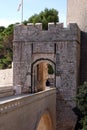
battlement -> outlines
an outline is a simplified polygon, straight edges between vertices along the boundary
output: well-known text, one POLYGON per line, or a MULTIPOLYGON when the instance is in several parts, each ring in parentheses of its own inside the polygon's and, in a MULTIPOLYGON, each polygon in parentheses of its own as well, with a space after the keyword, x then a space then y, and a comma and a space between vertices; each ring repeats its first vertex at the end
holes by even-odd
MULTIPOLYGON (((23 29, 27 31, 28 30, 29 31, 33 31, 38 30, 42 31, 42 23, 35 23, 37 24, 30 23, 26 24, 28 25, 21 24, 17 24, 15 25, 15 29, 20 29, 20 27, 23 31, 23 29)), ((48 30, 47 31, 51 30, 50 31, 56 30, 59 29, 57 30, 62 29, 67 29, 63 27, 65 26, 62 24, 64 23, 55 23, 57 24, 53 23, 48 23, 48 30)), ((67 28, 68 29, 70 30, 71 29, 76 30, 76 28, 78 28, 77 24, 75 23, 70 23, 67 28)))
POLYGON ((19 40, 26 41, 38 41, 36 40, 41 41, 50 41, 50 37, 53 42, 55 37, 55 40, 59 40, 63 39, 64 41, 64 39, 68 40, 72 39, 72 38, 76 40, 76 38, 77 37, 79 37, 79 38, 77 38, 78 40, 80 38, 80 30, 79 29, 77 25, 78 24, 72 23, 70 23, 66 29, 63 25, 63 23, 48 23, 48 30, 42 30, 42 23, 38 23, 34 24, 33 23, 29 23, 26 25, 20 24, 16 24, 14 28, 14 41, 21 41, 19 40), (71 36, 73 35, 74 37, 71 36), (67 39, 66 37, 67 35, 67 39))

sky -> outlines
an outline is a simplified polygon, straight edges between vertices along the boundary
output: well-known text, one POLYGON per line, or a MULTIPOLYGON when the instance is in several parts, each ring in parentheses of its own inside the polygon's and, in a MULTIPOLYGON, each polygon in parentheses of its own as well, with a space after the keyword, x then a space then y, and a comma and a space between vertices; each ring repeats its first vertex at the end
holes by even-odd
MULTIPOLYGON (((59 21, 64 23, 65 27, 66 25, 66 14, 67 8, 66 10, 67 6, 67 0, 23 0, 23 20, 28 20, 29 17, 35 14, 39 14, 42 10, 43 12, 45 8, 52 9, 52 8, 56 9, 59 13, 59 21)), ((0 26, 4 26, 6 27, 11 24, 14 24, 18 22, 20 23, 21 21, 21 7, 19 11, 17 11, 18 7, 21 2, 21 0, 0 0, 0 26)))

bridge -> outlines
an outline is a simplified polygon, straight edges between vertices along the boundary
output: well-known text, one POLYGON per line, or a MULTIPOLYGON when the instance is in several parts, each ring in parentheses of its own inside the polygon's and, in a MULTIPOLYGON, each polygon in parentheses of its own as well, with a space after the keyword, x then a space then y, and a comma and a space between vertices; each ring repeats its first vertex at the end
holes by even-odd
POLYGON ((55 88, 51 88, 51 89, 48 88, 44 91, 33 94, 27 94, 12 96, 0 99, 0 130, 33 130, 55 130, 56 128, 56 96, 56 92, 55 88))
POLYGON ((66 28, 63 27, 63 24, 56 23, 56 26, 53 22, 48 24, 48 30, 44 31, 42 29, 42 24, 37 22, 34 26, 31 22, 27 25, 15 25, 14 29, 13 52, 13 87, 9 90, 9 94, 5 92, 4 93, 6 97, 0 98, 0 130, 57 130, 74 130, 76 122, 76 116, 72 109, 76 106, 73 99, 76 95, 78 83, 78 77, 80 57, 80 30, 76 24, 71 24, 66 28), (50 81, 48 86, 47 81, 50 81))

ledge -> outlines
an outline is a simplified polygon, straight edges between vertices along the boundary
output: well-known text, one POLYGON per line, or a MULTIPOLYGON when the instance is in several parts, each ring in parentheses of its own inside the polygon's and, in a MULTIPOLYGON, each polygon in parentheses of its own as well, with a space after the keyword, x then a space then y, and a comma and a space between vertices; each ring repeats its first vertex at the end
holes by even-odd
POLYGON ((40 100, 47 97, 52 95, 56 95, 56 89, 54 88, 49 88, 44 91, 38 92, 39 93, 27 94, 23 95, 13 96, 2 98, 0 100, 0 114, 6 113, 10 111, 14 111, 13 110, 28 104, 30 104, 37 101, 38 100, 40 100))
POLYGON ((13 95, 13 91, 12 86, 6 87, 8 86, 4 87, 0 87, 0 98, 9 96, 13 95))
POLYGON ((49 41, 53 42, 61 40, 64 41, 76 41, 80 42, 80 30, 76 23, 70 23, 67 28, 63 27, 63 23, 56 23, 56 25, 53 23, 48 23, 48 30, 42 30, 42 24, 40 23, 36 23, 35 25, 31 23, 27 25, 28 26, 21 24, 23 25, 15 25, 14 30, 14 37, 13 41, 14 43, 17 42, 21 42, 19 43, 24 42, 22 43, 27 42, 51 42, 49 41))

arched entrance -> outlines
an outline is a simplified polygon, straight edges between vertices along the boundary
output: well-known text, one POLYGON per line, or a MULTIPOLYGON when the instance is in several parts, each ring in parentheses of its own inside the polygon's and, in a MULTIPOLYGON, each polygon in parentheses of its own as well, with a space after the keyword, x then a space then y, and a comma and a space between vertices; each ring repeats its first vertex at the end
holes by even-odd
POLYGON ((55 85, 55 70, 56 66, 55 68, 55 63, 52 61, 48 59, 39 59, 33 63, 32 66, 32 79, 31 77, 32 81, 31 80, 32 84, 32 92, 36 92, 45 90, 46 88, 46 87, 50 86, 48 87, 54 87, 55 85))
POLYGON ((48 112, 44 113, 46 114, 43 114, 39 122, 38 126, 36 130, 54 130, 54 129, 53 125, 52 120, 48 112))

